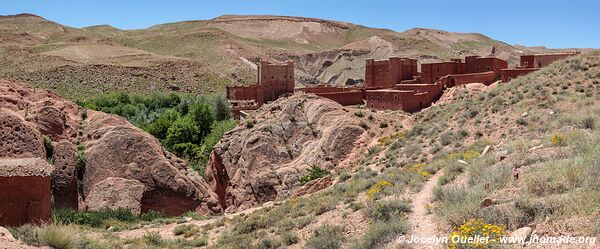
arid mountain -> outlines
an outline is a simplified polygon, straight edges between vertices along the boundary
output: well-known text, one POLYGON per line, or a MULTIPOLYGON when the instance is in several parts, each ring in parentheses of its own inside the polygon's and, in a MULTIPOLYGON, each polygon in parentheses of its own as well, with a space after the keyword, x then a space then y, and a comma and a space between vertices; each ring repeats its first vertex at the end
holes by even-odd
POLYGON ((421 62, 434 61, 473 54, 488 55, 494 50, 496 56, 515 62, 520 53, 549 51, 544 48, 515 47, 476 33, 454 33, 445 31, 425 29, 413 29, 399 33, 391 30, 371 28, 355 24, 309 18, 274 16, 223 16, 204 21, 188 21, 164 24, 138 30, 122 30, 106 25, 94 26, 78 29, 65 26, 34 15, 0 16, 0 77, 25 82, 35 86, 52 89, 71 99, 84 98, 91 95, 120 90, 145 93, 169 90, 198 93, 220 91, 228 84, 253 84, 256 67, 254 63, 262 59, 273 61, 295 60, 298 84, 327 83, 339 85, 361 83, 364 72, 364 59, 369 58, 382 59, 392 56, 417 57, 421 62))

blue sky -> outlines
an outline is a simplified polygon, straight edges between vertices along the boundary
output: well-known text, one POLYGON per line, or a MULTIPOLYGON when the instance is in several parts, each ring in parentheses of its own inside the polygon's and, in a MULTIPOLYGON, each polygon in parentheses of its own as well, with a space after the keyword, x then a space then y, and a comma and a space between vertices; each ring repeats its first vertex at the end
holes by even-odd
POLYGON ((600 1, 594 0, 426 0, 403 1, 343 0, 198 0, 143 1, 139 0, 100 0, 96 1, 74 0, 0 0, 0 15, 23 13, 32 13, 68 26, 79 27, 102 24, 108 24, 121 29, 137 29, 168 22, 209 19, 224 14, 260 14, 302 16, 344 21, 373 27, 386 28, 401 31, 415 27, 430 28, 461 32, 477 32, 505 42, 530 46, 541 45, 554 48, 579 47, 600 48, 600 1))

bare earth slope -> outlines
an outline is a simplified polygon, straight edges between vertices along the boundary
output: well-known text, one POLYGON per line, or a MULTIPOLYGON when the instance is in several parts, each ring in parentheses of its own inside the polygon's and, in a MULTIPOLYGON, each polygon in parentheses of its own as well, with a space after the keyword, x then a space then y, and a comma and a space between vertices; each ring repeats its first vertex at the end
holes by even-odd
POLYGON ((189 21, 164 24, 138 30, 121 30, 105 25, 77 29, 49 21, 34 15, 0 16, 0 77, 26 82, 32 85, 54 90, 70 99, 84 98, 91 95, 112 91, 125 91, 146 93, 176 89, 183 92, 204 93, 222 90, 225 85, 233 83, 253 83, 256 69, 249 62, 256 62, 261 59, 272 61, 295 60, 298 84, 327 83, 339 85, 361 83, 364 72, 364 59, 369 58, 382 59, 392 56, 404 56, 416 58, 422 61, 435 61, 472 54, 489 55, 495 46, 495 55, 513 62, 521 52, 545 52, 549 49, 539 48, 513 47, 480 34, 451 32, 426 29, 413 29, 400 33, 389 30, 372 28, 348 23, 309 18, 277 16, 224 16, 204 21, 189 21))

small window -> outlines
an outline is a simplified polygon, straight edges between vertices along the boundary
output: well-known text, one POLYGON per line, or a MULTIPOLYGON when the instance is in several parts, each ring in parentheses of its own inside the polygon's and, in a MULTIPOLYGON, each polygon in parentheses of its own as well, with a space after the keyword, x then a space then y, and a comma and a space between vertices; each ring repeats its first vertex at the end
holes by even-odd
POLYGON ((486 70, 487 68, 487 72, 488 71, 492 70, 490 68, 490 66, 487 66, 486 70))
POLYGON ((478 67, 477 65, 476 70, 479 71, 480 69, 479 65, 478 67))
POLYGON ((538 63, 538 67, 542 67, 542 64, 540 63, 538 63))
POLYGON ((441 69, 437 68, 437 72, 440 72, 440 70, 441 69))
POLYGON ((524 64, 524 66, 528 66, 528 61, 525 61, 524 64))
POLYGON ((382 73, 384 71, 381 69, 379 69, 379 73, 382 73))

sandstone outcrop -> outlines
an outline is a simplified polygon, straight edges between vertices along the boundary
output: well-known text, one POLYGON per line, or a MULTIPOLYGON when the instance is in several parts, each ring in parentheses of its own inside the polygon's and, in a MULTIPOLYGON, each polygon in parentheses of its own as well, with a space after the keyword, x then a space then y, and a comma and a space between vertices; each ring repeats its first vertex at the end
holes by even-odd
POLYGON ((46 154, 41 134, 32 124, 26 121, 19 115, 15 112, 5 109, 0 106, 0 157, 11 158, 45 158, 46 154))
POLYGON ((86 203, 89 207, 88 210, 117 209, 121 208, 130 210, 133 214, 138 215, 141 213, 141 201, 144 190, 144 184, 136 180, 130 180, 122 178, 108 177, 91 187, 89 194, 86 199, 86 203))
POLYGON ((315 166, 332 171, 344 166, 340 164, 355 148, 355 142, 367 133, 358 125, 359 121, 351 113, 345 112, 339 104, 329 100, 309 95, 296 95, 289 98, 281 99, 264 106, 250 118, 256 123, 251 129, 244 124, 235 128, 223 137, 215 147, 205 177, 211 185, 213 191, 218 194, 221 205, 230 213, 293 194, 293 189, 299 186, 299 178, 305 175, 311 167, 315 166))
MULTIPOLYGON (((164 150, 156 138, 129 123, 123 118, 117 116, 95 111, 88 111, 88 117, 84 122, 82 143, 85 148, 86 165, 83 180, 83 191, 85 199, 90 194, 92 187, 109 177, 117 177, 136 180, 144 184, 145 188, 142 199, 141 211, 157 210, 167 214, 176 215, 187 211, 196 209, 205 213, 212 212, 221 212, 216 197, 204 180, 181 159, 164 150), (204 204, 200 206, 202 200, 204 204)), ((89 208, 95 208, 93 203, 85 202, 89 208)))
POLYGON ((77 210, 78 206, 77 170, 77 150, 76 146, 67 140, 62 140, 54 145, 54 150, 52 158, 53 164, 55 167, 52 177, 52 187, 54 199, 54 208, 71 208, 77 210))
POLYGON ((36 127, 39 133, 49 136, 54 141, 58 141, 64 139, 74 142, 79 128, 80 116, 80 108, 75 104, 66 100, 54 93, 46 90, 36 89, 4 80, 0 80, 0 108, 4 108, 17 113, 25 120, 29 122, 36 127))

